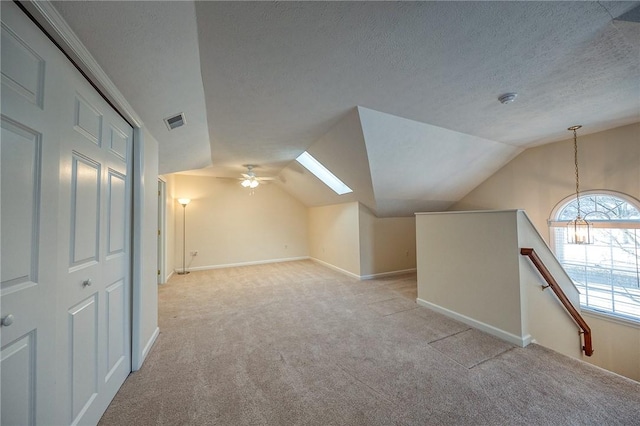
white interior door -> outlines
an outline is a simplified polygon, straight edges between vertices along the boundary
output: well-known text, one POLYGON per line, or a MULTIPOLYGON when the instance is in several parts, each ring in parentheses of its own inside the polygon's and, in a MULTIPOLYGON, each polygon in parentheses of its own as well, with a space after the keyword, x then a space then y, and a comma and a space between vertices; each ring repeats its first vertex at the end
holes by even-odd
POLYGON ((131 370, 130 328, 130 276, 131 172, 132 129, 93 89, 59 51, 12 2, 2 2, 2 139, 1 146, 2 224, 1 315, 3 319, 1 349, 2 424, 95 424, 131 370))
POLYGON ((130 351, 130 250, 131 194, 130 175, 132 130, 84 80, 74 82, 75 90, 65 93, 65 118, 61 125, 61 163, 60 210, 58 251, 59 290, 57 294, 58 352, 61 394, 67 396, 62 405, 66 407, 63 418, 70 423, 96 423, 131 370, 130 351))
POLYGON ((2 31, 1 36, 1 146, 0 150, 1 214, 0 238, 1 242, 1 313, 3 324, 1 330, 0 384, 1 388, 1 425, 27 425, 51 423, 57 402, 55 387, 55 355, 56 341, 55 304, 57 281, 56 271, 57 265, 56 249, 57 243, 59 153, 57 143, 51 143, 57 133, 57 118, 48 111, 55 107, 49 100, 58 96, 63 82, 49 70, 59 65, 59 58, 47 51, 48 46, 37 33, 22 30, 31 23, 12 2, 1 2, 2 31))

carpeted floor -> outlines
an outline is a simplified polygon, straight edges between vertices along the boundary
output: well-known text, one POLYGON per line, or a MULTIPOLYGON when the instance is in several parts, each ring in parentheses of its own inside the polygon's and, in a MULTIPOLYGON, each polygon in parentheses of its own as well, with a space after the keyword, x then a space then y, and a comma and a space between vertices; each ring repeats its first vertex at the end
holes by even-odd
POLYGON ((416 275, 358 282, 310 261, 285 263, 194 272, 186 276, 175 276, 159 289, 159 324, 161 332, 142 369, 130 375, 103 417, 100 425, 454 425, 640 425, 640 384, 535 345, 518 348, 415 304, 416 275))

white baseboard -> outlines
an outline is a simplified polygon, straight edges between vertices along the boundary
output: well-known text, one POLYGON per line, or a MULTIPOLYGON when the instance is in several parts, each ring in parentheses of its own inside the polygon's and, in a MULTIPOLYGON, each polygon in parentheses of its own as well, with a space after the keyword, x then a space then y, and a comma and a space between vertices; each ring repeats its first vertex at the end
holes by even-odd
POLYGON ((412 268, 410 269, 400 270, 380 273, 368 275, 364 275, 360 276, 361 281, 362 280, 366 280, 375 279, 392 276, 402 275, 410 273, 414 273, 418 270, 416 268, 412 268))
POLYGON ((139 359, 137 365, 132 365, 132 371, 136 371, 140 369, 149 352, 154 344, 156 340, 159 335, 159 327, 156 327, 152 335, 143 349, 139 359))
MULTIPOLYGON (((190 272, 195 271, 200 271, 236 267, 257 265, 284 262, 306 260, 311 260, 336 271, 342 273, 359 280, 367 280, 391 276, 417 272, 415 268, 361 276, 331 264, 316 258, 306 256, 275 259, 227 264, 202 266, 186 268, 186 270, 190 272)), ((167 282, 174 273, 179 273, 182 269, 177 269, 168 274, 167 282)))
POLYGON ((446 316, 464 323, 475 328, 520 347, 525 347, 532 342, 532 335, 518 336, 493 326, 474 319, 450 310, 419 298, 415 300, 417 304, 431 309, 446 316))
POLYGON ((358 280, 360 280, 360 276, 356 274, 349 271, 343 269, 331 264, 316 258, 311 257, 311 260, 322 265, 327 267, 331 269, 349 276, 349 277, 354 278, 358 280))
MULTIPOLYGON (((193 267, 186 268, 187 271, 201 271, 206 270, 221 269, 225 268, 246 266, 259 265, 265 264, 286 262, 293 261, 306 260, 310 259, 309 256, 303 256, 297 257, 265 260, 244 262, 228 264, 212 265, 193 267)), ((176 269, 175 272, 178 273, 182 269, 176 269)))
POLYGON ((374 274, 368 275, 358 275, 349 271, 343 269, 334 265, 319 259, 315 258, 310 258, 311 260, 336 271, 344 274, 356 279, 361 280, 368 280, 385 277, 406 274, 416 272, 415 268, 411 269, 401 270, 374 274))

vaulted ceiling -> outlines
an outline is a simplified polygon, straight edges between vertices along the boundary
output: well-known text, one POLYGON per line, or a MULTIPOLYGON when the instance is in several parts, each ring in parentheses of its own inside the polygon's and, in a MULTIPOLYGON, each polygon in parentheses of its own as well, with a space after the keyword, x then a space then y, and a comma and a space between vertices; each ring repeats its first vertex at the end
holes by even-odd
POLYGON ((290 2, 128 1, 124 2, 53 2, 56 8, 134 108, 160 146, 160 173, 201 169, 195 173, 236 178, 246 164, 258 164, 257 175, 280 175, 279 184, 310 206, 350 199, 361 201, 381 215, 405 214, 417 210, 445 209, 527 147, 567 139, 569 125, 583 124, 583 135, 640 121, 640 2, 290 2), (307 148, 355 190, 353 195, 341 198, 330 193, 292 161, 307 148), (184 111, 188 124, 169 132, 162 118, 184 111), (518 92, 517 101, 504 106, 496 98, 505 92, 518 92))

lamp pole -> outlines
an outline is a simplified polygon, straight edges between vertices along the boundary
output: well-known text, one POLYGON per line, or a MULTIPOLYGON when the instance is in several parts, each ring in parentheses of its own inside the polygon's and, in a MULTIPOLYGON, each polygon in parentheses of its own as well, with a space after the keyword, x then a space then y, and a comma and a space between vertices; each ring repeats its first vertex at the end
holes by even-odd
POLYGON ((184 275, 189 273, 189 271, 186 271, 186 207, 188 203, 189 205, 190 199, 182 198, 177 201, 183 206, 183 267, 181 272, 178 272, 179 275, 184 275))

